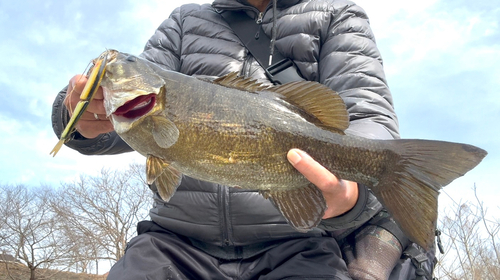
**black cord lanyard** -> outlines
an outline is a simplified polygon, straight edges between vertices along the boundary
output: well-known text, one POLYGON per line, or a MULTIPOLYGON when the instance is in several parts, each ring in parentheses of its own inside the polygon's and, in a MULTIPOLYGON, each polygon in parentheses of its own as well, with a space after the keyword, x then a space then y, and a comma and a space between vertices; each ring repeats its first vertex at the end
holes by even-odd
POLYGON ((273 57, 273 64, 269 66, 267 61, 268 61, 270 53, 270 39, 263 30, 261 24, 258 24, 244 12, 240 11, 223 11, 219 13, 229 25, 248 50, 264 69, 265 69, 267 77, 275 84, 283 84, 294 81, 302 81, 304 80, 300 75, 293 61, 287 58, 283 57, 279 51, 275 50, 273 57))

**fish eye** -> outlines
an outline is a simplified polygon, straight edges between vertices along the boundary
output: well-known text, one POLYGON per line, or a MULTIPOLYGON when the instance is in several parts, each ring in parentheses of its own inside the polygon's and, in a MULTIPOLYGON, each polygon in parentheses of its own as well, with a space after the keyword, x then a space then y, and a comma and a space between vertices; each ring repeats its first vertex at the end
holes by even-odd
POLYGON ((134 56, 131 55, 127 57, 126 60, 132 62, 136 62, 137 60, 138 59, 134 56))

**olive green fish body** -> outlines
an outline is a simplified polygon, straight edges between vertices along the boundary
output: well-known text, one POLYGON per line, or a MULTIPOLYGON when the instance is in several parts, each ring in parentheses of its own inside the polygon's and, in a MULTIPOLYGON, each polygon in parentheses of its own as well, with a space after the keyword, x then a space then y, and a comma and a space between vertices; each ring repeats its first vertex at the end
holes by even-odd
POLYGON ((202 180, 246 189, 259 190, 264 197, 272 199, 287 221, 298 230, 305 231, 319 224, 326 208, 322 193, 288 163, 286 156, 290 149, 298 148, 306 152, 338 177, 369 186, 410 239, 427 248, 431 245, 437 218, 437 199, 439 189, 476 166, 487 153, 482 149, 464 144, 426 140, 373 140, 344 134, 349 124, 348 114, 342 99, 332 90, 316 82, 296 82, 269 88, 249 79, 237 77, 234 73, 212 81, 199 79, 163 69, 148 61, 114 51, 103 81, 106 109, 118 134, 134 149, 147 157, 147 183, 155 183, 161 197, 166 201, 174 194, 183 174, 202 180))
POLYGON ((170 120, 179 131, 179 138, 170 148, 163 148, 156 144, 152 135, 152 115, 143 119, 144 124, 136 126, 129 131, 120 134, 123 139, 143 155, 153 155, 168 160, 172 166, 184 174, 203 180, 249 189, 268 190, 274 188, 282 188, 286 189, 302 187, 307 180, 290 165, 285 155, 291 148, 301 148, 340 177, 359 182, 375 180, 377 168, 381 169, 386 162, 380 161, 375 163, 381 167, 376 167, 369 162, 380 157, 384 152, 376 141, 343 135, 322 129, 306 120, 294 107, 280 99, 276 93, 264 91, 250 94, 237 89, 224 87, 189 77, 179 75, 171 84, 165 87, 167 108, 161 115, 170 120), (363 153, 372 153, 361 162, 357 156, 350 157, 342 155, 354 155, 363 149, 363 153), (144 138, 152 140, 145 145, 144 138), (366 149, 367 146, 372 146, 371 150, 366 149), (198 92, 195 98, 191 95, 198 92), (354 177, 350 174, 361 174, 354 177), (355 165, 358 170, 353 170, 355 165))

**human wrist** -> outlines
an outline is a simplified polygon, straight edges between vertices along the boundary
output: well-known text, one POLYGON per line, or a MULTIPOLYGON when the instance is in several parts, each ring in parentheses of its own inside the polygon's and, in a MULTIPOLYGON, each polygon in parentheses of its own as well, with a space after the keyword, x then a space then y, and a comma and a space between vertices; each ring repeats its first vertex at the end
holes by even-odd
POLYGON ((345 195, 345 199, 344 208, 339 214, 340 215, 344 214, 349 211, 353 209, 357 203, 359 195, 359 188, 358 183, 349 181, 346 181, 345 195))
POLYGON ((329 230, 335 230, 348 228, 358 226, 366 221, 372 217, 376 213, 372 213, 367 216, 363 214, 366 210, 369 195, 369 191, 365 186, 358 184, 358 197, 356 202, 354 206, 348 211, 344 213, 337 216, 331 218, 323 219, 320 224, 322 228, 329 230))

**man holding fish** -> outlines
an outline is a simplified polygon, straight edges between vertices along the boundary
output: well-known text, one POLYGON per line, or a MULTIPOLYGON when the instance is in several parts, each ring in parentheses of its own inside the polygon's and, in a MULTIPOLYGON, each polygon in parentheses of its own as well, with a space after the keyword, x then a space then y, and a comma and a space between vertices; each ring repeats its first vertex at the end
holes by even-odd
MULTIPOLYGON (((422 211, 423 232, 408 225, 405 205, 395 205, 388 193, 397 194, 396 190, 384 191, 385 183, 412 180, 395 178, 392 169, 399 170, 400 166, 390 160, 395 157, 412 162, 412 155, 407 155, 405 148, 423 144, 425 150, 452 151, 472 158, 469 164, 460 163, 453 175, 431 181, 423 189, 432 209, 436 207, 438 189, 474 167, 485 154, 482 150, 460 144, 433 142, 391 142, 399 137, 397 120, 383 70, 382 61, 364 11, 352 2, 343 0, 216 0, 210 5, 187 4, 175 10, 150 39, 139 58, 114 51, 105 51, 103 81, 75 126, 76 130, 65 144, 85 154, 115 154, 136 150, 147 157, 147 172, 155 198, 150 220, 138 224, 138 236, 131 240, 124 257, 110 269, 109 279, 415 279, 415 269, 410 260, 399 259, 406 248, 417 248, 413 241, 432 252, 436 209, 422 211), (230 27, 227 22, 226 11, 237 11, 255 20, 255 39, 264 31, 271 39, 270 64, 274 64, 273 51, 277 52, 293 62, 304 81, 272 86, 269 74, 230 27), (147 84, 144 94, 130 87, 128 78, 142 76, 140 83, 147 84), (337 148, 324 151, 303 135, 303 131, 311 131, 317 141, 337 148), (366 147, 365 143, 382 145, 360 156, 358 147, 366 147), (274 148, 265 153, 253 152, 265 146, 274 148), (384 209, 383 204, 394 215, 402 230, 384 209), (340 142, 330 143, 331 134, 340 136, 340 142), (364 164, 373 158, 380 159, 380 164, 364 164), (341 148, 355 147, 342 155, 341 148), (340 166, 341 160, 346 160, 345 168, 340 166)), ((53 113, 53 129, 60 136, 81 97, 88 78, 77 74, 56 98, 53 113)), ((419 269, 431 277, 433 259, 420 259, 419 269)), ((416 161, 420 161, 420 149, 415 147, 416 161)), ((429 171, 420 170, 407 176, 429 171)))

